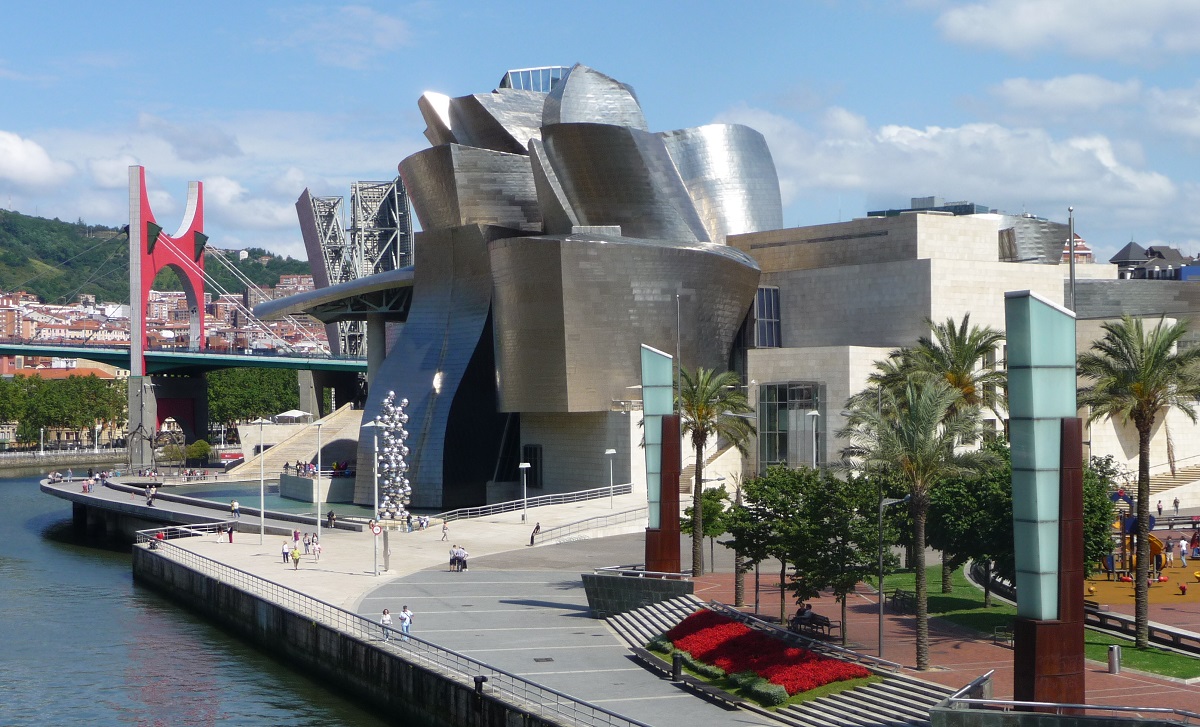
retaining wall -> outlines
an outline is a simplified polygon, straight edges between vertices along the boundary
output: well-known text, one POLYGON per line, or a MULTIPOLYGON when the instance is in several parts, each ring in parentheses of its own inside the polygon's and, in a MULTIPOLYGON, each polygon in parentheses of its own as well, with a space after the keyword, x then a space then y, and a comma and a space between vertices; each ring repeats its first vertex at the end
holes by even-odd
POLYGON ((133 575, 136 582, 160 592, 184 606, 199 613, 272 654, 367 703, 399 725, 417 723, 451 727, 552 727, 555 723, 502 702, 485 692, 477 695, 473 685, 467 685, 413 663, 370 642, 352 637, 235 587, 199 573, 146 548, 133 547, 133 575))

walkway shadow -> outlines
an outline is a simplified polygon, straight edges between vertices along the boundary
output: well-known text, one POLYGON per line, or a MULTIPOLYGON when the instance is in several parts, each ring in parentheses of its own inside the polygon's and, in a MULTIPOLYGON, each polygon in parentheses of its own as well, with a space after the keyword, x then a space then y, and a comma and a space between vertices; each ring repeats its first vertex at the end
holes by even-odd
POLYGON ((530 606, 542 608, 552 608, 572 612, 563 615, 573 617, 584 617, 591 618, 591 608, 585 604, 568 603, 531 599, 502 599, 497 602, 505 604, 530 606))

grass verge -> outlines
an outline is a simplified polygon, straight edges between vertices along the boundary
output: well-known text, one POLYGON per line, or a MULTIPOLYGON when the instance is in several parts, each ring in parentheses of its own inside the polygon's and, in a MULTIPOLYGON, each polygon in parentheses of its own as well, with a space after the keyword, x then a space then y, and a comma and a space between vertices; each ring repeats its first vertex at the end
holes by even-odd
MULTIPOLYGON (((969 583, 960 568, 953 572, 951 593, 941 593, 941 565, 927 567, 927 580, 929 588, 929 610, 930 614, 990 637, 997 626, 1011 627, 1016 611, 1015 607, 995 599, 990 607, 983 607, 983 592, 969 583)), ((1091 629, 1085 629, 1085 658, 1103 662, 1107 662, 1107 647, 1112 644, 1122 645, 1122 666, 1144 672, 1182 679, 1200 678, 1200 659, 1152 647, 1146 650, 1135 649, 1132 640, 1091 629)), ((915 571, 903 571, 886 576, 884 583, 885 592, 897 589, 915 591, 915 571)))

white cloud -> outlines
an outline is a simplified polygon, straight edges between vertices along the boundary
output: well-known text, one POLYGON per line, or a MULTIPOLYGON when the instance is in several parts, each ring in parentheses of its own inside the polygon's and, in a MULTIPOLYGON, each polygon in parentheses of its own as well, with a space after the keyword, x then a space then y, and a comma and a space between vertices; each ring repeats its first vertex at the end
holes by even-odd
POLYGON ((213 124, 177 124, 152 115, 143 113, 139 115, 138 124, 140 129, 167 142, 178 157, 184 161, 201 162, 222 157, 241 157, 242 152, 235 137, 213 124))
POLYGON ((411 34, 407 23, 399 18, 359 5, 346 5, 334 8, 315 5, 291 8, 280 17, 285 27, 279 38, 261 41, 261 45, 270 48, 297 48, 309 51, 320 61, 334 66, 362 70, 379 58, 407 44, 411 34))
POLYGON ((52 158, 39 143, 10 132, 0 131, 0 183, 17 188, 44 187, 61 183, 74 174, 74 170, 70 165, 52 158))
POLYGON ((991 94, 1009 107, 1042 111, 1054 114, 1069 115, 1096 111, 1105 107, 1136 102, 1141 94, 1141 82, 1135 79, 1123 82, 1113 81, 1089 74, 1076 74, 1042 80, 1023 78, 1008 79, 990 89, 991 94))
POLYGON ((254 196, 238 182, 228 177, 215 176, 204 179, 204 192, 207 215, 226 225, 249 229, 268 229, 291 228, 297 225, 295 209, 290 205, 266 198, 254 196))
POLYGON ((139 163, 136 158, 128 154, 120 154, 110 157, 99 157, 90 159, 86 162, 93 186, 104 190, 126 188, 129 182, 128 168, 139 163))
POLYGON ((984 0, 963 6, 951 6, 940 15, 935 24, 947 39, 964 45, 989 47, 1011 54, 1026 54, 1036 51, 1057 50, 1078 56, 1127 60, 1193 53, 1200 49, 1200 4, 1172 0, 1018 0, 984 0))
POLYGON ((1059 139, 1038 128, 1011 128, 989 123, 976 123, 955 127, 884 125, 872 129, 865 121, 840 108, 828 109, 815 132, 791 120, 759 109, 743 108, 726 113, 722 120, 749 124, 766 135, 785 191, 785 206, 811 195, 848 192, 876 198, 934 194, 972 201, 1011 211, 1056 209, 1085 200, 1089 206, 1103 209, 1106 215, 1153 218, 1180 196, 1176 185, 1164 174, 1134 167, 1120 156, 1115 145, 1104 135, 1075 136, 1059 139))
POLYGON ((1148 116, 1151 123, 1160 129, 1191 138, 1200 139, 1200 82, 1189 89, 1152 89, 1147 93, 1148 116))

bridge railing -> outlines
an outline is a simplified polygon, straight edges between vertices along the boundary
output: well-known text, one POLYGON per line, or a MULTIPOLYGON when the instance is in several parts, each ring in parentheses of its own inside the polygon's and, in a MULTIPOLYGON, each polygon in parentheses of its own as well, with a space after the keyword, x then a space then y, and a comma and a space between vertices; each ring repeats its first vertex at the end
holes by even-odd
POLYGON ((449 522, 455 520, 481 517, 521 510, 526 507, 531 508, 590 500, 613 495, 623 495, 632 493, 632 483, 625 483, 614 486, 574 492, 538 496, 508 501, 484 506, 455 509, 433 516, 434 520, 440 519, 449 522))
POLYGON ((525 679, 483 662, 411 635, 404 636, 393 630, 391 641, 382 641, 383 628, 373 620, 177 546, 172 540, 215 532, 217 525, 161 528, 137 532, 137 542, 140 547, 150 548, 192 570, 274 603, 309 620, 319 622, 341 633, 361 641, 375 642, 377 648, 398 654, 403 659, 444 675, 463 684, 474 686, 477 677, 486 677, 484 689, 503 700, 546 716, 549 721, 597 727, 651 727, 643 723, 620 715, 585 701, 525 679))
MULTIPOLYGON (((365 357, 301 351, 282 351, 274 349, 262 349, 222 347, 148 346, 143 350, 147 352, 160 353, 238 355, 268 357, 307 358, 326 360, 340 360, 356 362, 366 361, 365 357)), ((69 341, 0 336, 0 345, 11 345, 71 349, 84 349, 91 348, 115 351, 130 349, 129 341, 69 341)))
POLYGON ((622 524, 634 521, 645 521, 649 508, 641 507, 620 512, 589 518, 543 530, 534 536, 534 542, 548 542, 560 539, 578 533, 622 524))

